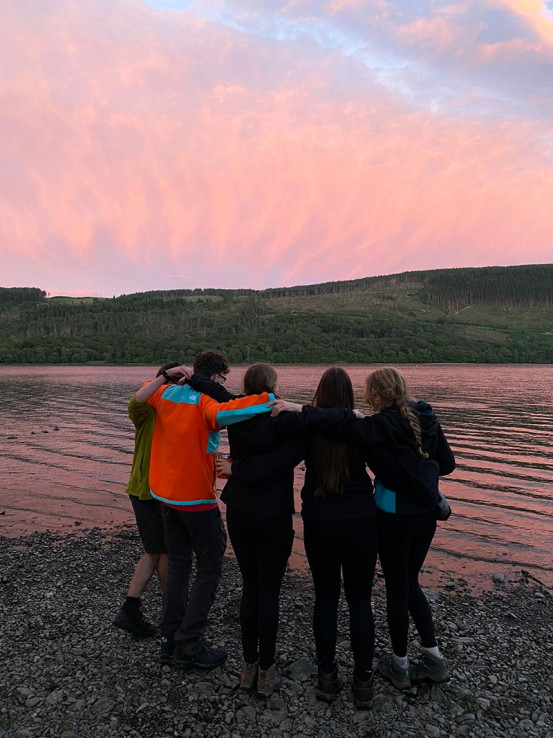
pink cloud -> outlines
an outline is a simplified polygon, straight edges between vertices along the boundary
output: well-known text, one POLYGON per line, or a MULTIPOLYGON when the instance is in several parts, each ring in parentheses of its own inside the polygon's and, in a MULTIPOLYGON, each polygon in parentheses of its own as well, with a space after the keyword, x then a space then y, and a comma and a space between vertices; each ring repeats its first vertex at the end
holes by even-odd
MULTIPOLYGON (((53 292, 112 293, 177 286, 231 286, 258 287, 336 279, 421 268, 551 261, 552 145, 547 122, 488 119, 473 115, 440 115, 414 107, 385 89, 367 68, 310 44, 263 40, 183 13, 159 13, 131 0, 84 0, 37 4, 23 0, 4 14, 6 63, 0 90, 0 152, 6 164, 0 172, 0 228, 5 280, 51 286, 53 292)), ((454 27, 443 19, 406 25, 403 30, 417 45, 454 27)), ((359 2, 334 3, 336 9, 360 10, 359 2)), ((450 43, 445 32, 434 53, 441 54, 450 43)))

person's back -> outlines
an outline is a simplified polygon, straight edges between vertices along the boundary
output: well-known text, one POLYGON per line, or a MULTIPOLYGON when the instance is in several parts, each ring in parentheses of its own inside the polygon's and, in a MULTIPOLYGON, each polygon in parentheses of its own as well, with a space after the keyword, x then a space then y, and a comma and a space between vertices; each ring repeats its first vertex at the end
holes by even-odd
MULTIPOLYGON (((269 394, 241 398, 221 404, 187 385, 171 386, 163 385, 161 380, 154 380, 137 391, 136 397, 139 402, 149 403, 157 412, 153 438, 150 471, 150 486, 152 495, 161 501, 166 543, 169 558, 168 577, 164 600, 165 607, 161 624, 162 643, 161 662, 182 669, 190 667, 212 668, 224 662, 227 656, 225 649, 207 647, 202 638, 221 572, 226 536, 216 498, 214 459, 219 440, 219 428, 268 409, 269 394), (196 558, 197 572, 193 587, 189 590, 193 552, 196 558)), ((196 357, 193 370, 213 379, 228 373, 228 361, 214 352, 204 352, 196 357)), ((181 366, 183 376, 190 377, 193 371, 181 366)))
MULTIPOLYGON (((251 690, 256 686, 258 696, 268 697, 278 687, 279 681, 275 663, 278 625, 280 588, 292 547, 294 532, 291 518, 294 511, 293 492, 293 468, 299 459, 280 465, 280 458, 274 473, 269 476, 257 469, 256 475, 249 473, 250 462, 267 454, 278 454, 279 444, 278 421, 267 416, 257 418, 229 428, 229 442, 233 468, 240 468, 243 472, 239 478, 230 477, 221 496, 227 507, 227 527, 242 575, 243 585, 240 612, 243 654, 240 687, 244 690, 251 690)), ((248 368, 244 378, 244 392, 275 391, 277 378, 276 372, 268 364, 258 363, 248 368)))
POLYGON ((316 437, 306 443, 305 468, 305 475, 304 484, 301 491, 302 507, 302 519, 340 519, 360 517, 375 517, 377 512, 372 492, 373 486, 370 477, 367 472, 366 462, 358 447, 350 444, 345 445, 346 460, 346 473, 343 479, 343 488, 341 494, 322 497, 317 495, 321 473, 320 458, 329 450, 327 444, 337 443, 316 437))
POLYGON ((454 457, 431 407, 425 402, 408 402, 407 406, 412 419, 420 428, 420 447, 423 453, 418 452, 411 425, 405 413, 395 404, 382 408, 375 419, 383 426, 380 438, 365 448, 367 461, 375 476, 375 491, 377 503, 380 509, 389 512, 404 514, 420 514, 434 509, 437 503, 439 477, 452 471, 455 465, 454 457))
MULTIPOLYGON (((160 586, 163 592, 167 573, 167 558, 163 525, 159 501, 153 499, 150 493, 149 476, 151 448, 156 416, 155 410, 146 403, 139 403, 134 394, 128 405, 128 414, 135 428, 134 450, 130 476, 126 489, 130 499, 144 550, 144 553, 137 564, 127 591, 126 598, 114 621, 115 626, 131 633, 137 637, 150 637, 155 635, 157 628, 144 619, 141 608, 141 597, 154 572, 158 574, 160 586)), ((179 362, 174 361, 165 364, 158 369, 157 376, 179 366, 179 362)))
POLYGON ((439 500, 438 482, 440 475, 449 474, 455 467, 455 459, 431 407, 423 402, 415 403, 410 400, 405 378, 394 368, 382 368, 367 377, 365 397, 391 435, 388 442, 368 448, 369 463, 375 474, 375 497, 379 510, 378 525, 379 555, 386 583, 388 625, 392 644, 392 653, 382 656, 378 664, 379 672, 398 689, 408 688, 414 680, 427 679, 437 682, 447 681, 449 677, 446 664, 437 645, 431 609, 419 582, 419 575, 436 531, 436 510, 439 500), (421 659, 409 669, 408 652, 408 626, 409 614, 413 619, 421 641, 421 659))
POLYGON ((150 472, 150 486, 152 495, 163 502, 189 508, 216 503, 214 456, 219 444, 219 427, 250 417, 259 410, 266 414, 266 408, 260 405, 259 397, 244 397, 225 404, 225 409, 218 409, 217 403, 205 394, 199 393, 188 385, 161 387, 147 400, 157 410, 157 415, 152 445, 150 472), (233 408, 227 407, 230 403, 235 403, 233 408))
MULTIPOLYGON (((376 559, 376 507, 373 500, 371 480, 367 472, 364 455, 359 447, 313 435, 309 441, 305 462, 306 466, 305 482, 301 492, 304 527, 304 544, 315 587, 315 603, 313 621, 318 663, 317 698, 331 702, 343 684, 335 659, 337 632, 337 617, 342 573, 350 617, 351 642, 355 666, 353 688, 356 707, 369 708, 373 692, 373 678, 374 626, 371 605, 371 595, 376 559)), ((314 394, 313 405, 320 408, 354 408, 353 388, 348 374, 342 369, 334 367, 325 371, 314 394)))
MULTIPOLYGON (((242 478, 231 476, 228 480, 221 495, 221 500, 227 505, 265 517, 277 517, 294 514, 294 466, 298 461, 294 460, 290 463, 276 468, 271 475, 262 480, 253 479, 246 481, 242 478)), ((230 454, 233 460, 237 462, 271 452, 278 453, 278 448, 282 446, 286 436, 279 429, 279 420, 267 414, 230 427, 228 431, 230 454)), ((297 441, 299 459, 303 457, 303 442, 297 441)))

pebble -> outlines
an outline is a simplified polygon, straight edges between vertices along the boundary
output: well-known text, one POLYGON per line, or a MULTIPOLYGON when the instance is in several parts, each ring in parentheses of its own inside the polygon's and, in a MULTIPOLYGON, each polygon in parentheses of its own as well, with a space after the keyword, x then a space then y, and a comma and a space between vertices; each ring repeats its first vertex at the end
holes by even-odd
MULTIPOLYGON (((553 645, 549 622, 551 592, 528 577, 493 580, 502 586, 473 598, 464 583, 447 580, 454 592, 426 590, 432 605, 439 642, 450 667, 451 682, 443 685, 420 684, 400 694, 377 674, 372 711, 355 710, 351 692, 352 668, 347 605, 340 602, 337 660, 347 684, 330 706, 315 697, 316 666, 311 627, 313 595, 310 579, 289 572, 283 582, 277 664, 282 678, 281 690, 265 701, 237 689, 241 653, 239 619, 240 575, 235 561, 228 558, 211 615, 207 639, 228 649, 229 661, 214 671, 163 672, 158 665, 159 643, 154 640, 136 640, 112 626, 142 548, 134 526, 124 526, 108 533, 80 528, 63 537, 45 532, 16 540, 0 537, 1 580, 0 617, 4 645, 0 655, 0 734, 24 738, 149 738, 374 738, 442 738, 553 737, 551 721, 553 677, 546 671, 553 645)), ((385 623, 385 594, 382 580, 376 579, 374 597, 377 655, 390 649, 385 623)), ((146 618, 155 623, 162 608, 158 589, 150 585, 142 599, 146 618)), ((419 642, 411 639, 408 650, 413 663, 417 657, 419 642)))

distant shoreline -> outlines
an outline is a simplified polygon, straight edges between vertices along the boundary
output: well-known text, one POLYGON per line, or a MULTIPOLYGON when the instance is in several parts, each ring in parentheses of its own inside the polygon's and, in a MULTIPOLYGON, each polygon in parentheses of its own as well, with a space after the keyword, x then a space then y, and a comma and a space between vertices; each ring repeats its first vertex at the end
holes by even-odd
MULTIPOLYGON (((325 366, 348 366, 352 367, 373 366, 480 366, 484 367, 503 366, 526 366, 530 367, 545 366, 553 366, 553 362, 419 362, 348 362, 344 361, 328 362, 281 362, 267 361, 274 366, 306 366, 310 367, 325 366)), ((142 362, 126 363, 104 362, 96 362, 74 363, 52 363, 18 362, 9 363, 0 361, 0 367, 15 367, 19 366, 28 367, 136 367, 144 366, 149 367, 158 367, 160 363, 142 362)), ((231 367, 249 366, 248 362, 234 362, 231 367)), ((193 356, 187 361, 192 362, 193 356)))

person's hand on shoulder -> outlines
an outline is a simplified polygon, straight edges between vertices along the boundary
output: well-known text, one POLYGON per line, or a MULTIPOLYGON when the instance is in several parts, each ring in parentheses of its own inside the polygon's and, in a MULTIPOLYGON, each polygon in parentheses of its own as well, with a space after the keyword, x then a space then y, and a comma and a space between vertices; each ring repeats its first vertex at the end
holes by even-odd
POLYGON ((294 412, 301 413, 303 405, 296 403, 278 399, 280 400, 275 400, 271 403, 269 405, 272 409, 270 414, 274 417, 278 416, 281 412, 294 412))
POLYGON ((167 370, 163 374, 164 377, 166 375, 172 378, 179 378, 178 384, 183 383, 183 380, 189 379, 192 375, 193 372, 191 368, 183 365, 179 365, 181 366, 174 367, 167 370))

